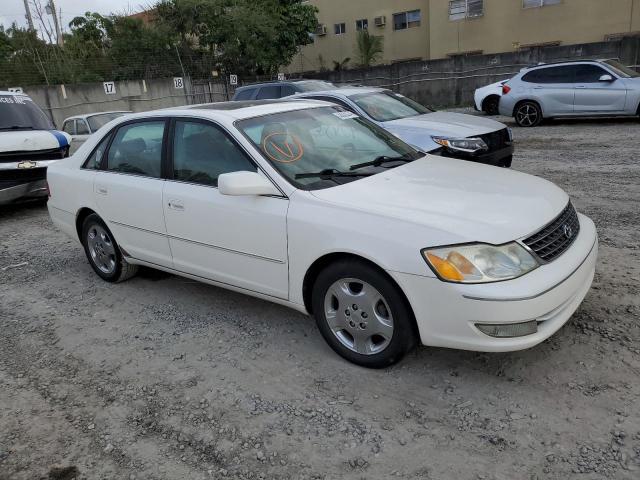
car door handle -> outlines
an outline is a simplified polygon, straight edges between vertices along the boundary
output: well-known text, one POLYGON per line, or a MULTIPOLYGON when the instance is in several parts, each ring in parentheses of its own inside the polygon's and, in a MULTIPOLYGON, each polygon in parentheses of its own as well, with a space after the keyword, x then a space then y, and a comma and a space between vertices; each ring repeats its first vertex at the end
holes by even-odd
POLYGON ((108 193, 108 192, 107 188, 103 187, 97 187, 97 193, 98 193, 102 195, 107 195, 108 193))
POLYGON ((168 203, 168 208, 171 209, 178 211, 184 211, 184 206, 181 201, 177 200, 169 200, 168 203))
POLYGON ((584 85, 576 85, 575 88, 583 89, 588 88, 584 85))

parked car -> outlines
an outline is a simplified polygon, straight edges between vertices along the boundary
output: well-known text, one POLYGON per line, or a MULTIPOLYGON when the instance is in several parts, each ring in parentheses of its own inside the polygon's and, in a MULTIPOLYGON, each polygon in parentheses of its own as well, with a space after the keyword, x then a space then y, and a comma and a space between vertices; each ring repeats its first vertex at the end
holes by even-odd
POLYGON ((640 115, 640 74, 614 60, 582 60, 541 65, 525 69, 508 81, 503 87, 503 94, 499 106, 500 114, 514 117, 520 127, 533 127, 539 125, 543 119, 566 117, 633 116, 640 115))
POLYGON ((63 121, 62 130, 71 135, 73 146, 76 147, 85 141, 88 137, 110 121, 121 116, 131 113, 131 111, 108 111, 74 116, 67 118, 63 121))
POLYGON ((532 347, 553 334, 568 320, 588 291, 593 277, 597 251, 597 237, 593 221, 575 211, 566 193, 548 181, 528 174, 471 163, 454 162, 418 151, 374 123, 337 106, 312 101, 284 102, 222 102, 132 115, 87 140, 74 156, 51 167, 47 177, 52 192, 48 205, 51 218, 59 228, 82 243, 91 267, 105 281, 118 282, 133 276, 141 264, 275 302, 315 316, 320 331, 331 347, 348 360, 369 367, 382 367, 398 361, 415 343, 480 351, 509 351, 532 347))
POLYGON ((332 83, 321 80, 291 80, 289 81, 281 81, 258 83, 240 87, 236 89, 232 100, 236 101, 245 100, 276 99, 286 97, 301 92, 330 89, 335 87, 332 83))
POLYGON ((0 205, 9 204, 32 199, 47 198, 46 173, 47 167, 68 156, 70 138, 67 134, 55 130, 53 125, 44 112, 26 94, 0 91, 0 205))
POLYGON ((499 115, 499 106, 500 98, 502 95, 502 87, 508 80, 502 80, 477 89, 474 91, 474 108, 478 111, 482 111, 489 115, 499 115))
POLYGON ((422 151, 430 153, 438 153, 444 156, 474 161, 504 167, 510 167, 514 150, 513 141, 510 129, 500 122, 475 116, 449 112, 436 112, 400 94, 386 89, 369 87, 353 87, 298 94, 294 98, 303 98, 327 101, 341 106, 376 123, 422 151))

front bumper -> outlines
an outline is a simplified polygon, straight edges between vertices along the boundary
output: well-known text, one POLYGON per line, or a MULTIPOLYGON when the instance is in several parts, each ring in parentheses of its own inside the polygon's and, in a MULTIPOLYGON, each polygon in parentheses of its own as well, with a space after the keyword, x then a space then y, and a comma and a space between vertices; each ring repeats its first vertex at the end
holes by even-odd
POLYGON ((0 163, 0 205, 10 204, 28 200, 47 197, 48 193, 46 182, 46 171, 48 166, 60 160, 55 159, 32 162, 20 162, 0 163), (26 164, 29 168, 24 168, 26 164))
POLYGON ((406 294, 415 314, 422 344, 426 345, 487 352, 513 351, 529 348, 543 341, 552 335, 566 323, 585 297, 593 280, 598 248, 596 228, 592 221, 584 215, 579 215, 581 228, 578 236, 571 247, 557 259, 517 279, 496 283, 469 285, 442 282, 438 278, 395 272, 389 272, 406 294), (481 332, 476 328, 475 323, 494 324, 507 324, 530 321, 537 320, 537 332, 529 335, 511 338, 494 338, 481 332))

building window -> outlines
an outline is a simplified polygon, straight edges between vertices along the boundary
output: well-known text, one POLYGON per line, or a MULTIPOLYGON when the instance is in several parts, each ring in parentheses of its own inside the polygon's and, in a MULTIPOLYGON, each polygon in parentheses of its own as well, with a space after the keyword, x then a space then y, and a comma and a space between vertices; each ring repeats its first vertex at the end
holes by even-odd
POLYGON ((459 20, 467 18, 479 17, 483 15, 483 0, 451 0, 449 3, 449 20, 459 20))
POLYGON ((339 23, 334 25, 334 32, 336 35, 340 35, 345 33, 346 31, 346 24, 344 23, 339 23))
POLYGON ((523 0, 523 8, 534 8, 557 4, 561 3, 561 0, 523 0))
POLYGON ((402 12, 393 14, 394 30, 401 30, 415 27, 419 27, 421 22, 421 10, 411 10, 413 11, 402 12))
POLYGON ((356 29, 357 31, 366 30, 368 29, 368 19, 359 19, 361 20, 356 20, 356 29))

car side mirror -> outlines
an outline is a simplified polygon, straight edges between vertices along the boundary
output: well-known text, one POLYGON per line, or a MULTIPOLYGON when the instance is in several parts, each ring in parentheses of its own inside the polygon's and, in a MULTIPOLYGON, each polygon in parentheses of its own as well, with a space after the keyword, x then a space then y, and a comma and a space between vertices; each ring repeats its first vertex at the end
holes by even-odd
POLYGON ((609 74, 603 74, 599 79, 600 82, 613 82, 614 80, 614 78, 609 74))
POLYGON ((222 174, 218 178, 218 189, 221 194, 233 196, 258 195, 276 195, 280 196, 281 192, 275 187, 271 181, 262 175, 256 172, 246 171, 240 171, 222 174))

